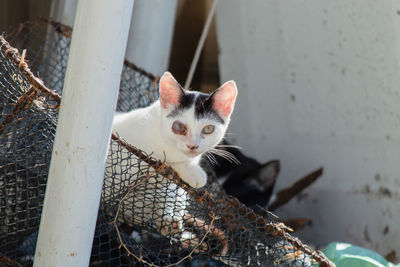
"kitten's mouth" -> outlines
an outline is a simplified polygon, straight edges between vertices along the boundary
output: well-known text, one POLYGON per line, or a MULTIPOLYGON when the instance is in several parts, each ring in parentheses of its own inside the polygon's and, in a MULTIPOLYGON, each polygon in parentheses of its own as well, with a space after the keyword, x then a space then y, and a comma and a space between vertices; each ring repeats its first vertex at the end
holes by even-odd
POLYGON ((194 150, 191 150, 183 152, 188 156, 190 157, 194 157, 197 156, 201 154, 199 151, 194 150))

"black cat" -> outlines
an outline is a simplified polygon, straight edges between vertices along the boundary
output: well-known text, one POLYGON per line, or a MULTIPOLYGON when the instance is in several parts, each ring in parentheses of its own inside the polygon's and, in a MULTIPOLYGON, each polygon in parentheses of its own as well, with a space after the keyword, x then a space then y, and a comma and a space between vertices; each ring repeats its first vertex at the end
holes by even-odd
POLYGON ((226 157, 215 155, 216 162, 212 163, 214 171, 219 179, 222 180, 222 186, 226 193, 239 199, 244 204, 251 208, 256 212, 266 208, 271 198, 276 180, 280 170, 280 164, 279 160, 272 160, 265 163, 260 163, 255 159, 245 155, 238 147, 232 145, 226 141, 223 141, 217 148, 228 152, 236 158, 238 162, 234 160, 230 160, 226 157))

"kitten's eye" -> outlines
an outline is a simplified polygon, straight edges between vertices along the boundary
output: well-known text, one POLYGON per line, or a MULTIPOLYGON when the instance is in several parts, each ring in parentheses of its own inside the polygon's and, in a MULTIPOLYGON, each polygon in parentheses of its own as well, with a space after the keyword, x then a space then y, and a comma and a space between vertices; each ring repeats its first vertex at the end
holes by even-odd
POLYGON ((206 135, 213 133, 215 128, 213 125, 208 125, 206 126, 202 129, 202 133, 204 134, 208 134, 206 135))
POLYGON ((176 134, 182 135, 186 135, 187 131, 187 127, 182 123, 178 121, 174 121, 174 124, 173 122, 171 129, 172 127, 172 131, 176 134))

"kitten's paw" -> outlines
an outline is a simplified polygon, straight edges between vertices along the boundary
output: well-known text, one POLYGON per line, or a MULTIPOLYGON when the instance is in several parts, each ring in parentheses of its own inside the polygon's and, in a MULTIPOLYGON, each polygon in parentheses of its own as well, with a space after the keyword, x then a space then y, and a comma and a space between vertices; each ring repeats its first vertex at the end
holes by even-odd
POLYGON ((191 166, 191 167, 187 173, 181 178, 183 179, 191 186, 195 188, 199 188, 204 186, 206 184, 207 180, 207 176, 205 172, 198 166, 191 166))
POLYGON ((204 170, 197 166, 198 168, 198 172, 196 176, 197 177, 196 181, 196 185, 194 186, 192 186, 197 188, 205 186, 207 182, 207 175, 204 170))
POLYGON ((200 167, 196 165, 174 165, 176 166, 172 166, 179 174, 183 181, 184 181, 190 185, 191 187, 198 188, 202 187, 206 184, 207 180, 207 176, 203 169, 200 167))

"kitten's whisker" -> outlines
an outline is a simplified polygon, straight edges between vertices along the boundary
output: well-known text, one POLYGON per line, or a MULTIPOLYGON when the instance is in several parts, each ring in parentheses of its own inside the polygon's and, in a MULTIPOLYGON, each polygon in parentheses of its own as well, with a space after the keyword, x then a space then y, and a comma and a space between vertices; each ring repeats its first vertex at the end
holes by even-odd
POLYGON ((209 152, 208 152, 205 154, 208 159, 209 159, 210 163, 214 166, 218 165, 219 167, 219 164, 216 159, 214 155, 209 152))
POLYGON ((211 164, 213 166, 215 166, 214 163, 209 156, 208 153, 205 153, 205 156, 211 164))
POLYGON ((213 151, 213 153, 221 157, 222 157, 232 163, 234 163, 238 165, 240 164, 239 160, 238 162, 237 159, 225 154, 213 151))
POLYGON ((220 166, 220 165, 215 157, 212 153, 209 153, 210 158, 214 161, 216 165, 220 166))
POLYGON ((222 156, 225 158, 231 158, 230 155, 227 154, 230 153, 223 150, 221 150, 214 148, 210 150, 212 153, 217 155, 222 156))
POLYGON ((215 147, 218 148, 231 148, 242 149, 242 147, 235 145, 227 145, 219 144, 215 147))
POLYGON ((239 165, 241 164, 239 160, 231 153, 227 151, 221 150, 218 151, 221 153, 227 158, 231 159, 235 164, 239 165))
POLYGON ((231 153, 227 151, 223 150, 219 150, 219 149, 214 148, 210 150, 210 152, 223 158, 224 158, 230 162, 235 164, 240 165, 240 161, 231 153))

